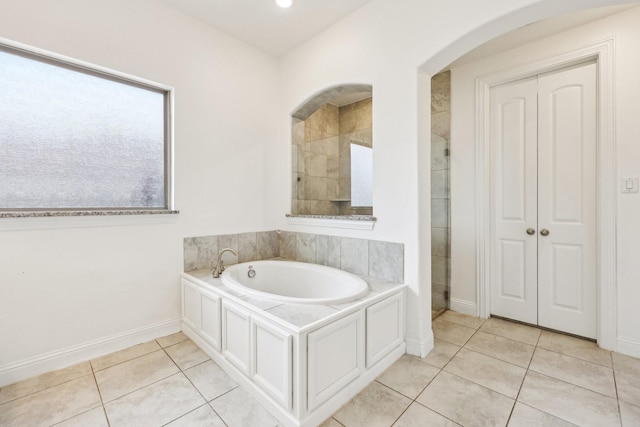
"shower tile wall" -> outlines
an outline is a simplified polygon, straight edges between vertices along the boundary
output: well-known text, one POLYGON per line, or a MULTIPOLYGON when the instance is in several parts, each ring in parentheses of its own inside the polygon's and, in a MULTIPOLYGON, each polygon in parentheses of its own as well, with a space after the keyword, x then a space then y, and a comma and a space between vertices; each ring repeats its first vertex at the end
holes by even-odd
POLYGON ((372 214, 372 208, 352 208, 349 201, 351 187, 350 172, 350 142, 372 147, 371 124, 372 106, 371 97, 364 100, 340 107, 329 104, 325 104, 304 120, 293 118, 292 127, 292 214, 310 214, 331 215, 372 214))
POLYGON ((339 108, 330 104, 325 104, 303 121, 294 120, 293 145, 294 154, 297 159, 297 166, 294 161, 293 189, 298 198, 293 200, 292 213, 334 215, 339 214, 339 206, 330 200, 339 199, 339 108))
POLYGON ((449 158, 446 153, 449 148, 450 124, 450 72, 447 71, 434 76, 432 80, 432 93, 431 116, 432 127, 431 140, 431 207, 432 221, 431 225, 432 245, 432 309, 436 312, 448 307, 450 258, 450 200, 449 177, 449 158))

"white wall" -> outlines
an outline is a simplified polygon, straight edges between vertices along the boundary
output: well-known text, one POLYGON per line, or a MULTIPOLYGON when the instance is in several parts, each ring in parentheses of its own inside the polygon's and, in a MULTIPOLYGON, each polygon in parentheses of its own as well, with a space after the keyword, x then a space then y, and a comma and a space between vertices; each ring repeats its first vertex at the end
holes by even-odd
POLYGON ((182 270, 182 237, 189 236, 268 230, 265 214, 268 205, 263 192, 267 170, 263 155, 276 142, 277 60, 153 0, 23 0, 4 3, 0 17, 0 37, 19 42, 175 87, 175 205, 181 214, 170 217, 0 219, 0 384, 78 360, 131 343, 179 329, 180 304, 179 275, 182 270))
MULTIPOLYGON (((532 63, 576 50, 609 38, 615 38, 615 124, 618 176, 640 175, 640 145, 638 139, 640 124, 637 115, 640 96, 640 60, 637 54, 640 49, 640 8, 634 8, 621 13, 518 48, 456 67, 452 69, 452 134, 451 138, 452 232, 452 297, 473 303, 477 303, 475 269, 476 256, 475 247, 475 199, 474 195, 475 165, 475 78, 485 75, 532 63)), ((637 304, 640 299, 640 264, 633 257, 640 252, 640 194, 621 194, 617 187, 617 254, 618 258, 617 277, 617 351, 640 357, 640 313, 637 309, 637 304)))
MULTIPOLYGON (((280 120, 281 143, 271 159, 278 180, 272 189, 279 203, 273 213, 281 228, 297 231, 321 232, 405 243, 405 280, 410 287, 407 315, 407 337, 409 353, 423 353, 431 348, 432 342, 430 311, 430 206, 429 148, 430 76, 465 52, 496 35, 540 19, 580 8, 619 3, 615 1, 553 1, 536 0, 464 2, 374 0, 321 34, 285 56, 281 61, 281 91, 282 107, 280 120), (288 115, 313 94, 326 88, 345 83, 365 83, 373 85, 374 215, 379 219, 373 232, 360 232, 287 225, 283 217, 290 204, 288 164, 290 157, 290 124, 288 115)), ((457 267, 475 272, 475 260, 469 259, 467 263, 457 267)), ((475 230, 467 230, 467 237, 473 239, 475 230)))

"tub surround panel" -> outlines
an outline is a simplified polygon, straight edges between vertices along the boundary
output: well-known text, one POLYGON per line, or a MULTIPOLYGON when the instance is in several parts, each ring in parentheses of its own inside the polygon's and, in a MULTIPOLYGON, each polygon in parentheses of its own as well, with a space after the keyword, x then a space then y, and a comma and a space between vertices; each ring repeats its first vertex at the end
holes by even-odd
POLYGON ((281 258, 330 266, 362 276, 370 276, 394 282, 404 282, 404 245, 399 243, 314 234, 283 231, 266 231, 268 232, 246 233, 216 236, 192 237, 184 238, 184 272, 214 268, 218 251, 227 247, 238 251, 238 257, 230 253, 224 253, 223 258, 225 265, 276 258, 281 258))
MULTIPOLYGON (((219 250, 223 249, 228 248, 232 249, 239 253, 239 234, 231 234, 227 235, 219 235, 219 250)), ((232 252, 227 252, 222 255, 222 260, 225 265, 231 265, 235 264, 239 262, 239 256, 234 255, 232 252)))
POLYGON ((239 255, 238 259, 238 263, 254 261, 257 260, 257 233, 243 233, 238 235, 238 251, 239 255))
POLYGON ((283 231, 278 235, 279 249, 279 256, 283 258, 292 259, 296 259, 297 253, 296 254, 297 240, 296 233, 283 231))
POLYGON ((284 326, 292 331, 300 332, 315 326, 317 322, 332 314, 359 306, 364 302, 391 293, 404 285, 398 282, 393 282, 368 276, 363 277, 369 288, 369 292, 359 299, 342 304, 330 304, 322 305, 284 303, 249 295, 230 288, 222 283, 222 279, 213 279, 210 269, 202 269, 183 273, 183 276, 188 282, 209 287, 214 290, 222 292, 226 295, 232 297, 232 301, 250 309, 257 309, 266 314, 271 319, 276 319, 280 325, 284 326))
MULTIPOLYGON (((232 324, 222 316, 212 313, 206 314, 202 305, 202 316, 209 316, 212 323, 217 321, 223 337, 240 337, 243 345, 234 347, 225 344, 219 351, 196 319, 189 318, 189 312, 185 312, 183 320, 183 332, 190 337, 234 379, 276 417, 281 425, 292 427, 318 425, 377 377, 406 351, 405 342, 397 337, 404 337, 404 285, 379 279, 363 278, 369 284, 369 293, 358 299, 341 305, 280 303, 229 291, 220 278, 214 279, 209 268, 182 274, 183 299, 188 289, 198 288, 203 302, 206 295, 218 295, 223 308, 242 314, 243 322, 232 324), (379 324, 398 333, 377 333, 379 324), (374 338, 370 335, 375 333, 377 346, 373 349, 365 345, 374 338), (330 355, 333 362, 328 363, 323 355, 330 355), (376 359, 367 356, 368 352, 374 354, 376 359), (389 306, 398 309, 384 310, 389 306), (268 365, 274 368, 267 372, 268 365), (374 322, 370 316, 377 316, 374 322)), ((311 242, 331 241, 315 235, 290 233, 289 241, 302 242, 302 251, 308 251, 311 242)))
POLYGON ((256 259, 260 260, 274 258, 279 256, 279 252, 278 235, 276 231, 269 231, 265 232, 260 232, 256 233, 257 237, 256 242, 256 259))
POLYGON ((340 268, 341 253, 340 242, 341 238, 335 236, 317 235, 317 263, 335 268, 340 268))
POLYGON ((201 237, 191 237, 183 239, 184 261, 184 271, 189 271, 207 268, 213 268, 215 264, 217 255, 219 249, 218 242, 218 236, 203 236, 201 237))
POLYGON ((368 275, 369 259, 368 241, 364 239, 348 238, 343 237, 341 240, 341 269, 359 275, 368 275))
POLYGON ((338 312, 340 310, 327 305, 291 304, 282 304, 265 311, 299 328, 301 328, 319 321, 338 312))
POLYGON ((275 258, 279 256, 279 241, 278 234, 274 231, 266 231, 268 232, 246 233, 215 236, 189 237, 183 239, 184 261, 184 271, 190 271, 207 268, 212 270, 216 264, 218 251, 224 248, 234 249, 240 253, 238 257, 228 252, 223 255, 224 265, 231 265, 240 262, 249 262, 254 260, 275 258))
POLYGON ((369 264, 368 275, 392 281, 403 282, 403 257, 404 245, 396 243, 376 241, 369 241, 369 264))
POLYGON ((304 262, 313 263, 317 263, 317 236, 313 234, 303 233, 296 233, 296 255, 295 260, 304 262))

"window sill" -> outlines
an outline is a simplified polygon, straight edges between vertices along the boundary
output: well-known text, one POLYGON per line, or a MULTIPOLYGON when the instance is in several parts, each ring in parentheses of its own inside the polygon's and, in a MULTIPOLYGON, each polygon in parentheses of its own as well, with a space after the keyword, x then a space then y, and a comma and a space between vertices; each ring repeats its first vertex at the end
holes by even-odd
POLYGON ((377 220, 377 218, 373 216, 361 215, 341 215, 337 216, 315 215, 286 214, 287 222, 292 225, 301 225, 334 228, 352 229, 361 230, 373 230, 377 220))
POLYGON ((10 211, 0 212, 0 230, 26 230, 49 229, 66 229, 100 227, 163 224, 172 224, 177 221, 179 210, 105 210, 95 211, 91 210, 79 211, 10 211))
POLYGON ((10 211, 0 212, 0 218, 29 218, 52 217, 65 217, 88 216, 116 216, 139 215, 147 215, 178 214, 179 210, 167 210, 163 209, 151 210, 133 210, 87 210, 51 211, 10 211))

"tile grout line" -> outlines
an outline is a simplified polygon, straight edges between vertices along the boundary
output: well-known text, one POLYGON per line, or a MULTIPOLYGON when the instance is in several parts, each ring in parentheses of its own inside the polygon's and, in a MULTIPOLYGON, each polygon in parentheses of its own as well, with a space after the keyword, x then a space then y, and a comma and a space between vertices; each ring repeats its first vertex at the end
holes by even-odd
MULTIPOLYGON (((448 343, 460 347, 456 351, 442 367, 437 367, 432 365, 427 362, 423 362, 428 365, 439 369, 439 372, 429 381, 412 402, 412 404, 415 403, 429 410, 458 425, 460 424, 441 413, 417 401, 418 397, 422 394, 435 379, 439 375, 443 372, 450 374, 449 372, 444 370, 444 369, 449 363, 460 351, 468 342, 480 329, 484 321, 469 338, 462 347, 457 345, 458 344, 448 343)), ((400 416, 393 423, 397 422, 400 417, 406 412, 411 405, 411 403, 400 416)), ((443 340, 442 340, 444 342, 448 342, 443 340)))
POLYGON ((168 425, 193 412, 203 407, 208 405, 208 403, 206 401, 205 403, 177 417, 163 424, 161 424, 162 427, 166 427, 168 425))
MULTIPOLYGON (((525 325, 539 330, 540 332, 536 340, 536 344, 534 346, 534 351, 528 365, 526 369, 525 375, 522 382, 515 400, 514 401, 514 405, 510 414, 509 419, 510 419, 514 409, 517 402, 524 383, 524 380, 529 373, 529 372, 533 372, 537 374, 545 376, 545 377, 553 379, 578 388, 595 393, 604 397, 612 398, 612 397, 579 385, 577 385, 549 375, 541 373, 531 369, 531 366, 535 352, 538 348, 541 348, 542 350, 553 351, 554 353, 573 358, 581 361, 590 363, 594 365, 607 368, 605 366, 592 362, 579 358, 571 356, 551 350, 545 349, 544 347, 539 347, 540 340, 542 336, 542 332, 546 330, 537 328, 533 326, 525 325)), ((514 340, 510 338, 500 336, 500 335, 493 334, 493 335, 503 337, 501 338, 511 339, 512 341, 521 342, 521 341, 514 340)), ((537 408, 534 408, 544 413, 555 417, 555 415, 550 414, 537 408)), ((616 398, 618 406, 619 408, 619 399, 616 398)), ((564 420, 570 422, 560 417, 556 417, 564 420)), ((617 386, 616 388, 616 397, 617 395, 617 386)), ((454 358, 452 357, 449 362, 454 358)), ((490 333, 486 331, 482 332, 490 333)), ((478 384, 475 381, 474 384, 478 384)), ((480 329, 478 327, 478 332, 480 329)), ((491 388, 490 390, 494 391, 491 388)), ((486 388, 488 387, 482 386, 486 388)), ((615 382, 615 376, 614 379, 615 382)), ((466 342, 465 345, 466 347, 466 342)), ((499 360, 501 359, 496 359, 499 360)), ((510 362, 505 362, 508 363, 510 362)), ((444 371, 444 366, 443 369, 444 371)), ((462 378, 464 377, 459 377, 462 378)), ((510 396, 505 396, 508 397, 510 396)))
MULTIPOLYGON (((160 348, 156 349, 153 350, 146 353, 135 356, 128 359, 100 369, 95 370, 93 367, 93 364, 91 364, 92 371, 95 373, 96 372, 101 372, 114 367, 121 365, 130 361, 138 359, 163 349, 160 345, 160 348)), ((121 351, 128 350, 126 349, 122 349, 124 350, 119 350, 121 351)), ((109 355, 104 355, 107 356, 109 355)))
MULTIPOLYGON (((531 369, 531 366, 535 352, 538 348, 548 351, 552 351, 554 350, 549 350, 543 347, 539 347, 540 338, 542 337, 542 333, 541 333, 536 343, 535 349, 525 375, 525 377, 531 372, 569 385, 580 389, 600 395, 600 396, 612 399, 612 397, 604 394, 570 382, 531 369)), ((572 422, 562 417, 554 415, 533 406, 522 403, 524 404, 553 417, 558 418, 570 423, 572 422)), ((601 367, 606 367, 602 365, 582 359, 557 352, 554 353, 569 357, 601 367)), ((621 420, 620 406, 617 391, 617 386, 615 387, 616 393, 616 401, 618 408, 618 412, 621 420)), ((614 375, 614 387, 615 385, 615 373, 614 375)), ((541 329, 541 332, 546 330, 541 329)), ((521 390, 520 390, 518 394, 519 395, 521 390)))
POLYGON ((105 404, 102 395, 102 393, 98 384, 94 369, 93 368, 93 364, 89 361, 92 372, 92 374, 100 399, 102 410, 106 420, 108 426, 111 426, 109 418, 107 414, 105 404))
MULTIPOLYGON (((554 377, 554 376, 536 371, 532 369, 528 369, 527 372, 532 372, 538 375, 541 375, 554 380, 561 382, 588 392, 594 393, 602 397, 612 399, 621 400, 616 397, 612 397, 612 396, 604 394, 598 391, 593 390, 586 387, 569 382, 559 378, 554 377)), ((617 396, 617 388, 616 390, 616 396, 617 396)), ((614 383, 615 385, 615 378, 614 383)))
MULTIPOLYGON (((210 404, 210 402, 216 399, 221 396, 221 395, 214 398, 210 400, 205 397, 200 390, 192 381, 182 368, 178 366, 181 372, 200 395, 204 400, 205 404, 187 413, 180 416, 176 420, 199 408, 203 406, 208 405, 211 409, 220 419, 227 427, 228 425, 224 419, 217 412, 210 404)), ((200 363, 190 367, 187 370, 211 361, 215 362, 210 358, 200 363)), ((237 386, 232 389, 227 392, 229 392, 236 389, 235 388, 239 387, 237 386)))
MULTIPOLYGON (((165 349, 174 345, 179 344, 188 340, 188 338, 183 341, 171 345, 166 347, 161 347, 165 353, 172 361, 178 368, 179 370, 204 400, 205 402, 204 404, 186 413, 181 415, 174 420, 170 421, 168 424, 175 421, 192 412, 206 405, 215 413, 225 426, 229 426, 226 422, 217 412, 210 404, 214 400, 231 391, 236 389, 238 386, 214 398, 215 399, 208 400, 195 385, 184 371, 173 359, 166 351, 165 349)), ((214 364, 216 362, 209 358, 208 359, 195 365, 186 368, 186 370, 190 369, 203 364, 209 361, 213 361, 214 364)))
MULTIPOLYGON (((70 382, 78 379, 89 374, 84 374, 78 376, 50 386, 37 390, 15 398, 2 403, 0 403, 0 407, 23 398, 29 397, 47 390, 66 384, 70 382)), ((51 372, 56 372, 54 371, 49 371, 40 375, 45 375, 51 372)), ((26 379, 26 381, 39 376, 34 376, 36 377, 31 377, 26 379)), ((59 370, 66 369, 67 368, 62 368, 59 370)), ((79 363, 84 363, 83 361, 79 363)), ((92 369, 91 364, 90 367, 92 369)), ((17 383, 13 383, 13 384, 17 384, 17 383)))
MULTIPOLYGON (((164 349, 165 348, 160 348, 165 354, 178 369, 178 371, 166 376, 156 380, 150 383, 130 391, 105 403, 110 403, 143 389, 178 374, 184 374, 180 368, 164 349)), ((96 378, 94 372, 94 378, 99 389, 96 378)), ((105 405, 104 400, 103 402, 103 408, 105 405)), ((137 359, 138 357, 131 359, 132 360, 137 359)), ((102 396, 100 393, 101 399, 102 401, 102 396)), ((151 354, 150 352, 146 355, 151 354)), ((156 350, 155 352, 160 350, 156 350)), ((106 412, 106 407, 105 410, 106 412)))
POLYGON ((613 361, 613 356, 611 352, 610 355, 612 363, 613 376, 615 393, 616 393, 616 400, 618 409, 618 413, 620 421, 621 427, 622 425, 622 414, 620 402, 620 397, 618 391, 617 379, 616 372, 613 361))
MULTIPOLYGON (((519 402, 518 400, 524 384, 524 382, 530 370, 531 365, 542 334, 539 333, 532 353, 527 366, 525 369, 525 374, 523 377, 514 401, 511 411, 507 420, 507 426, 511 420, 511 418, 515 409, 515 405, 519 402)), ((545 414, 547 412, 541 411, 545 414)))

